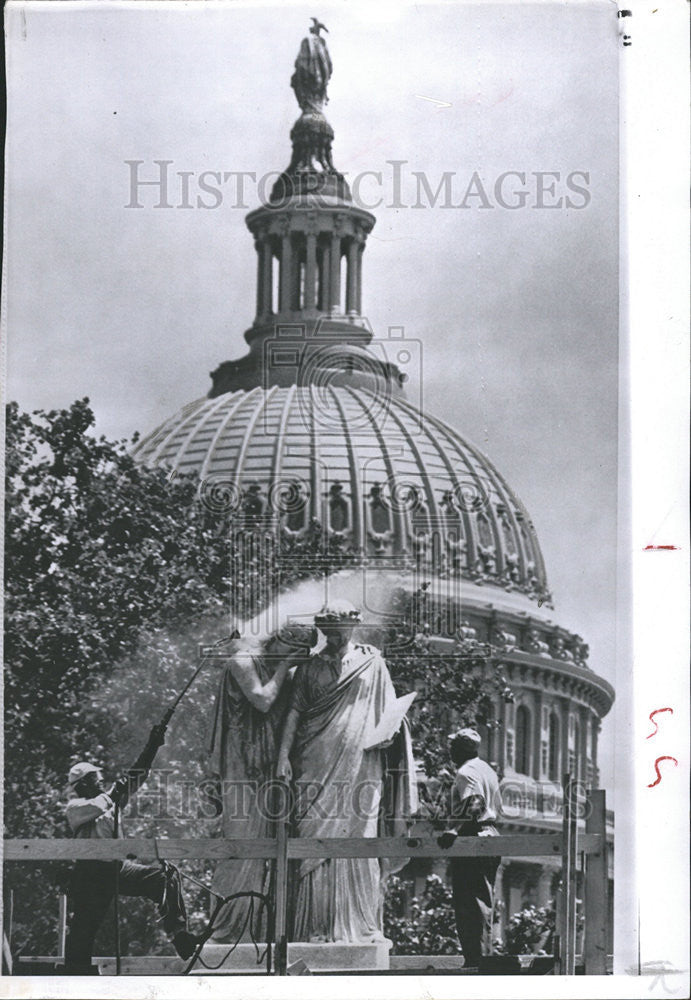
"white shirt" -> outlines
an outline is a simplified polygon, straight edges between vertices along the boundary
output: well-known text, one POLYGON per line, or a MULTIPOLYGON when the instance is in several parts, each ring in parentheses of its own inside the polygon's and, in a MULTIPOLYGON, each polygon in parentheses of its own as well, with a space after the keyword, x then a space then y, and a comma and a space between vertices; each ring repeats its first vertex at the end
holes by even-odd
MULTIPOLYGON (((480 796, 484 804, 483 810, 477 818, 478 822, 491 823, 496 821, 498 813, 501 808, 501 794, 497 774, 487 763, 478 757, 474 757, 464 762, 457 770, 455 781, 454 798, 460 804, 471 796, 480 796)), ((489 827, 481 831, 481 835, 491 835, 493 828, 489 827)))
MULTIPOLYGON (((110 796, 104 792, 92 798, 82 798, 76 797, 69 800, 66 806, 65 812, 68 823, 76 838, 92 838, 109 839, 113 838, 115 805, 110 796)), ((121 829, 118 829, 118 836, 122 835, 121 829)))

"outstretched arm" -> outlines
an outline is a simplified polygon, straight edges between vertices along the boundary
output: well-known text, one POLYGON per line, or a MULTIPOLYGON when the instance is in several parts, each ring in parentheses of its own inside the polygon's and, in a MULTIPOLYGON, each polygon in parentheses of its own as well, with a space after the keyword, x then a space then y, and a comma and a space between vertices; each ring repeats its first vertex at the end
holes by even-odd
POLYGON ((286 716, 281 743, 278 756, 276 772, 278 776, 290 781, 292 777, 292 770, 289 759, 295 736, 300 716, 299 710, 291 708, 286 716))
POLYGON ((285 680, 287 674, 294 661, 289 657, 281 660, 275 672, 268 682, 263 684, 256 671, 251 655, 240 652, 231 658, 229 668, 241 691, 253 707, 264 713, 268 712, 274 703, 285 680))
POLYGON ((167 727, 163 724, 153 726, 146 745, 134 763, 121 778, 116 781, 109 793, 114 802, 122 808, 126 805, 129 798, 136 793, 147 778, 159 747, 165 742, 165 732, 167 727))

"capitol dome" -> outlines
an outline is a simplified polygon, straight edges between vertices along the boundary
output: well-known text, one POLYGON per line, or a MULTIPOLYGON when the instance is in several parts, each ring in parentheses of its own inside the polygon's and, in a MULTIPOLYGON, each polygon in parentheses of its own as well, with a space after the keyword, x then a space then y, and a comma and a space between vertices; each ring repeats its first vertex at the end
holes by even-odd
MULTIPOLYGON (((561 777, 566 771, 589 787, 598 787, 598 733, 615 695, 610 684, 589 667, 589 648, 582 638, 556 622, 538 538, 526 509, 490 460, 447 423, 423 411, 405 396, 404 356, 410 347, 394 328, 376 342, 362 311, 364 249, 376 218, 353 204, 346 179, 334 169, 331 156, 332 131, 322 114, 304 113, 292 130, 293 156, 267 202, 246 217, 257 255, 255 319, 244 335, 249 353, 217 366, 208 396, 190 403, 138 443, 133 454, 140 464, 198 478, 201 500, 212 513, 237 515, 242 537, 270 539, 269 548, 302 560, 314 552, 343 552, 360 567, 392 570, 391 587, 407 574, 414 593, 424 591, 428 649, 457 655, 479 657, 482 671, 498 668, 515 696, 513 702, 497 692, 486 722, 479 722, 485 755, 507 781, 502 833, 560 828, 561 777)), ((552 897, 559 875, 557 861, 511 860, 500 869, 498 893, 510 914, 522 898, 543 906, 552 897)), ((414 876, 421 891, 422 869, 414 876)))
POLYGON ((443 421, 425 414, 404 399, 362 386, 328 384, 236 390, 190 403, 138 444, 134 454, 139 462, 199 477, 203 500, 215 512, 251 510, 255 522, 291 538, 300 538, 317 523, 329 540, 336 540, 353 553, 379 558, 421 559, 439 572, 458 572, 468 580, 522 593, 543 603, 548 601, 547 580, 537 537, 525 508, 489 460, 443 421))

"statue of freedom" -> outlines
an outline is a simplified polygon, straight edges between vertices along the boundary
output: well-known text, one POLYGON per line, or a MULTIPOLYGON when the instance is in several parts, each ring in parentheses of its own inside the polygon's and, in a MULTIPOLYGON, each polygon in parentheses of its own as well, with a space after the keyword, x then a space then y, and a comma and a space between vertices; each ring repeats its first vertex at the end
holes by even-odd
POLYGON ((312 18, 313 24, 309 30, 310 34, 303 39, 295 64, 295 71, 291 79, 291 86, 295 93, 299 105, 303 112, 322 112, 324 104, 328 102, 327 88, 332 72, 332 63, 325 39, 321 37, 320 30, 329 30, 315 18, 312 18))

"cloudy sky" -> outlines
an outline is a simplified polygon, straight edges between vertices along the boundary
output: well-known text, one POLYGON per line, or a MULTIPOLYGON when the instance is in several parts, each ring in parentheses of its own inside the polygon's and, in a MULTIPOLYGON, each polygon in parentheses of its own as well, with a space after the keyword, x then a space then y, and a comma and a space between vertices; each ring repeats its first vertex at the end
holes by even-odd
MULTIPOLYGON (((616 538, 618 330, 618 67, 616 6, 606 1, 589 4, 359 4, 283 5, 40 4, 9 8, 9 105, 7 247, 7 396, 29 409, 62 406, 89 395, 102 433, 119 437, 147 431, 209 388, 208 373, 222 361, 246 353, 243 333, 253 320, 255 257, 243 216, 259 203, 260 185, 246 178, 243 209, 234 177, 221 185, 217 208, 196 207, 217 201, 199 188, 203 171, 264 174, 285 168, 291 155, 288 133, 299 112, 289 82, 299 43, 315 12, 327 24, 334 69, 327 112, 336 133, 334 163, 352 179, 367 170, 359 192, 378 217, 364 257, 364 310, 378 336, 399 325, 419 346, 421 379, 413 378, 414 395, 488 454, 530 510, 543 549, 559 621, 591 643, 591 666, 616 685, 614 635, 616 538), (132 209, 129 160, 141 160, 140 179, 157 178, 156 160, 169 160, 168 208, 155 209, 155 188, 139 188, 140 209, 132 209), (420 172, 434 191, 449 172, 449 197, 415 207, 420 172), (393 161, 402 161, 400 198, 394 192, 393 161), (475 173, 485 195, 464 197, 475 173), (187 199, 177 172, 189 172, 187 199), (497 197, 496 179, 511 174, 497 197), (567 176, 587 193, 569 190, 567 176)), ((605 724, 602 749, 605 779, 611 775, 611 729, 605 724)))

